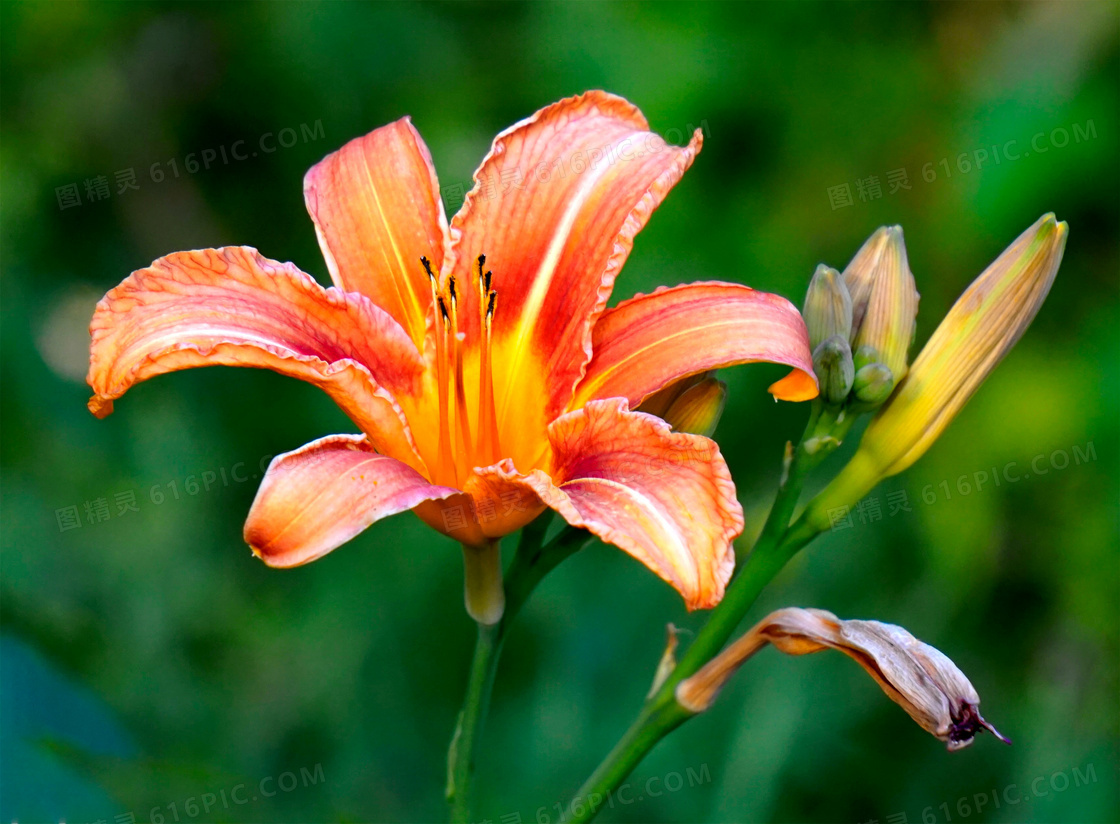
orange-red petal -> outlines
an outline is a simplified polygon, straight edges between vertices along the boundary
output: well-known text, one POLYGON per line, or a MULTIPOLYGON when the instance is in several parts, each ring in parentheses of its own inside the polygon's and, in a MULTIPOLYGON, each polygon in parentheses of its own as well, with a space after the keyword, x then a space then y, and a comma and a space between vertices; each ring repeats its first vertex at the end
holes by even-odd
POLYGON ((797 309, 785 298, 737 284, 708 282, 659 289, 648 295, 639 295, 605 312, 594 327, 592 359, 571 403, 574 409, 595 398, 626 397, 633 406, 675 380, 704 371, 744 363, 763 361, 789 365, 795 370, 769 388, 776 398, 796 401, 812 399, 818 392, 806 327, 797 309))
POLYGON ((520 495, 523 506, 545 504, 561 514, 573 526, 583 527, 628 552, 677 589, 684 597, 689 609, 712 607, 720 601, 735 564, 731 540, 743 530, 743 516, 730 475, 716 443, 704 437, 672 432, 668 424, 653 416, 629 411, 626 400, 591 401, 586 407, 557 419, 549 428, 556 464, 551 477, 540 469, 520 476, 509 461, 477 471, 466 487, 476 499, 520 495))
MULTIPOLYGON (((493 326, 496 413, 500 424, 516 416, 521 430, 534 429, 530 436, 543 439, 545 425, 564 410, 590 356, 591 325, 604 308, 616 276, 631 249, 635 235, 692 162, 703 142, 698 131, 687 148, 670 146, 652 132, 639 110, 620 97, 594 91, 550 105, 501 133, 475 175, 476 184, 451 224, 452 251, 445 268, 469 285, 462 289, 468 338, 476 333, 478 312, 471 268, 480 253, 485 253, 498 297, 493 326), (519 399, 542 396, 545 406, 542 420, 527 422, 519 399)), ((507 454, 529 453, 514 446, 507 454)))
POLYGON ((384 309, 401 324, 418 348, 422 350, 431 291, 420 257, 426 256, 438 272, 444 257, 447 227, 435 171, 427 148, 407 116, 346 144, 310 169, 304 179, 305 199, 334 283, 347 291, 359 291, 384 309))
POLYGON ((325 390, 382 451, 422 470, 424 466, 414 449, 411 433, 392 393, 409 394, 418 390, 423 363, 418 352, 397 323, 363 296, 323 287, 291 264, 268 260, 247 246, 173 253, 132 274, 100 301, 91 323, 91 355, 88 382, 95 392, 89 406, 101 418, 113 411, 113 402, 134 384, 160 374, 198 366, 225 365, 265 368, 309 382, 325 390))
POLYGON ((244 536, 254 553, 272 567, 293 567, 313 561, 356 536, 377 520, 415 507, 422 502, 456 494, 456 490, 432 485, 408 465, 376 452, 366 438, 359 435, 337 435, 320 439, 273 459, 260 486, 245 525, 244 536))

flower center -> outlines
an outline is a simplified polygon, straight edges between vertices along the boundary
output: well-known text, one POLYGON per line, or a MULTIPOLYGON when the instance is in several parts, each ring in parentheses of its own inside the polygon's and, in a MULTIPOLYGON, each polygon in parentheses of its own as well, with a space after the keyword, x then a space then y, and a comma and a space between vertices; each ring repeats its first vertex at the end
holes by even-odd
POLYGON ((454 276, 449 277, 445 290, 439 287, 438 280, 427 257, 420 258, 429 279, 435 311, 435 337, 439 414, 439 449, 433 482, 461 486, 473 466, 493 464, 499 457, 499 443, 494 406, 491 349, 492 326, 498 293, 491 289, 492 272, 485 268, 485 254, 477 257, 476 287, 478 311, 479 384, 476 437, 472 437, 464 381, 464 360, 467 349, 466 334, 460 330, 458 285, 454 276))

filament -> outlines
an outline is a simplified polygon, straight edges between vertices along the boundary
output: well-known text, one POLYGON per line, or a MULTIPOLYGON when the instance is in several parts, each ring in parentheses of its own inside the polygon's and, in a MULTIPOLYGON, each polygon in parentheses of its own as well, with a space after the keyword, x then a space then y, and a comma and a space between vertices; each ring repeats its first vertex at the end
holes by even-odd
POLYGON ((490 465, 501 457, 494 401, 492 344, 493 319, 496 310, 497 292, 491 289, 492 272, 485 269, 485 255, 479 255, 477 262, 478 321, 479 375, 477 438, 472 438, 467 406, 464 371, 468 342, 459 322, 459 293, 455 276, 448 277, 446 292, 439 288, 438 280, 427 257, 420 258, 429 279, 435 316, 433 330, 435 341, 436 378, 438 390, 439 444, 434 481, 459 485, 472 465, 490 465), (456 418, 454 428, 451 421, 452 413, 456 418), (453 428, 457 437, 452 437, 453 428))

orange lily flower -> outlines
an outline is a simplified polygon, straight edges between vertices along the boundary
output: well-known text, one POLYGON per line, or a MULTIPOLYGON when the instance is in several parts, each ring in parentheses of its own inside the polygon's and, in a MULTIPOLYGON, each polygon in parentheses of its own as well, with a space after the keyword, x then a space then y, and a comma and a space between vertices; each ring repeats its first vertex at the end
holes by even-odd
POLYGON ((672 431, 663 420, 632 410, 653 393, 686 376, 739 363, 768 360, 795 370, 770 388, 775 397, 801 401, 817 395, 806 330, 797 309, 781 297, 726 283, 708 282, 658 290, 607 309, 608 296, 636 235, 702 147, 698 130, 687 147, 666 146, 631 103, 603 92, 591 92, 549 106, 497 136, 458 215, 447 225, 429 152, 407 117, 354 140, 313 167, 304 178, 305 198, 335 287, 325 288, 295 266, 266 259, 249 246, 175 253, 133 273, 101 300, 91 323, 90 410, 103 418, 131 385, 162 373, 215 364, 267 368, 318 385, 352 418, 363 434, 328 436, 272 460, 249 514, 244 539, 268 565, 291 568, 322 556, 384 517, 407 509, 466 547, 487 547, 549 508, 628 552, 680 591, 690 609, 718 603, 735 562, 730 540, 744 528, 742 512, 719 448, 705 437, 672 431))

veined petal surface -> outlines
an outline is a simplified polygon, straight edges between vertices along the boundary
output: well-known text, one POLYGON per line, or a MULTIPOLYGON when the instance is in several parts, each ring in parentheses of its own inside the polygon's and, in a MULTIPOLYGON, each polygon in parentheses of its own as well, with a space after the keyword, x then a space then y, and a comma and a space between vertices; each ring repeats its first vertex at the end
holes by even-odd
POLYGON ((417 392, 424 362, 398 323, 363 296, 323 287, 293 265, 269 260, 247 246, 174 253, 131 275, 101 299, 91 323, 91 358, 88 382, 95 392, 89 406, 101 418, 113 411, 113 401, 135 384, 160 374, 198 366, 223 365, 265 368, 310 382, 327 392, 380 450, 422 470, 424 465, 414 450, 411 433, 393 395, 417 392))
POLYGON ((310 169, 304 179, 305 199, 334 283, 344 290, 361 292, 396 319, 421 351, 432 298, 428 279, 419 259, 427 256, 437 272, 443 261, 447 239, 447 226, 434 168, 427 148, 407 116, 346 144, 310 169))
POLYGON ((415 470, 393 458, 377 453, 364 435, 334 435, 312 442, 297 450, 273 458, 246 520, 244 536, 254 553, 272 567, 293 567, 313 561, 355 537, 377 520, 410 509, 423 502, 456 494, 454 489, 432 485, 415 470))
POLYGON ((807 331, 798 310, 785 298, 737 284, 706 282, 659 289, 648 295, 639 295, 605 312, 593 329, 593 357, 571 403, 574 409, 593 399, 624 397, 635 407, 648 396, 681 377, 736 364, 764 361, 792 366, 795 371, 770 387, 776 398, 795 401, 810 399, 818 395, 807 331))
POLYGON ((705 437, 671 432, 669 425, 654 416, 630 411, 624 399, 589 402, 586 407, 558 418, 549 428, 556 463, 551 477, 541 470, 519 475, 509 461, 477 471, 467 487, 476 499, 530 494, 562 515, 571 525, 584 528, 639 560, 681 593, 689 609, 712 607, 720 601, 735 564, 731 541, 745 526, 731 478, 717 445, 705 437))

